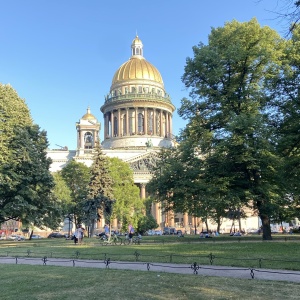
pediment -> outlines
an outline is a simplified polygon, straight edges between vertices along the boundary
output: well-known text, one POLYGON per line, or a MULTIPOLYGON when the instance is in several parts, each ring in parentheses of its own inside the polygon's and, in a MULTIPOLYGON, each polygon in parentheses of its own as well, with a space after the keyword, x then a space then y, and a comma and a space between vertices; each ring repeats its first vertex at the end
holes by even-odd
POLYGON ((155 152, 150 152, 139 156, 127 161, 127 162, 132 170, 135 172, 145 172, 152 173, 153 171, 157 166, 157 162, 159 161, 159 158, 155 152))

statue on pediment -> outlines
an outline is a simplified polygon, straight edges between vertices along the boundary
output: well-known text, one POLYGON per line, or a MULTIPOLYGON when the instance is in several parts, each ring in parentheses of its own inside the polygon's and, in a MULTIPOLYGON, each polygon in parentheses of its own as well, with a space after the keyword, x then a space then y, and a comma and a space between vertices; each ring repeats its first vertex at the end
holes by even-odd
POLYGON ((150 156, 145 157, 131 163, 130 164, 131 169, 135 170, 133 171, 151 172, 157 166, 157 162, 158 158, 157 157, 153 155, 148 155, 150 156))

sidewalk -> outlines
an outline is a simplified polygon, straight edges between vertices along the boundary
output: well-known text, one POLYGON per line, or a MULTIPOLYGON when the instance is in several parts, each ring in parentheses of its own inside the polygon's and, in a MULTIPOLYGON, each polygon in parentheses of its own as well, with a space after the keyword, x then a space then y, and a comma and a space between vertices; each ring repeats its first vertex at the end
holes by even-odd
POLYGON ((242 268, 222 266, 196 265, 161 263, 130 262, 120 261, 107 261, 93 260, 71 259, 41 258, 17 257, 0 257, 0 264, 11 264, 34 265, 42 265, 70 267, 76 267, 99 268, 103 269, 107 268, 111 269, 128 270, 133 270, 157 272, 163 272, 183 274, 224 277, 229 277, 246 279, 263 280, 286 281, 300 283, 300 272, 298 271, 275 270, 267 269, 258 269, 242 268))

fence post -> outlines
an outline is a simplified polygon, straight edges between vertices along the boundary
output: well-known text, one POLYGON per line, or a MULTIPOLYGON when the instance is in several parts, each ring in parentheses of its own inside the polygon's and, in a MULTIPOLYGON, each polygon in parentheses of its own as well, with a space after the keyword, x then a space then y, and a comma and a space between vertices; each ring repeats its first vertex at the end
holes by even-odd
POLYGON ((140 255, 136 250, 134 253, 135 257, 135 259, 137 262, 140 255))

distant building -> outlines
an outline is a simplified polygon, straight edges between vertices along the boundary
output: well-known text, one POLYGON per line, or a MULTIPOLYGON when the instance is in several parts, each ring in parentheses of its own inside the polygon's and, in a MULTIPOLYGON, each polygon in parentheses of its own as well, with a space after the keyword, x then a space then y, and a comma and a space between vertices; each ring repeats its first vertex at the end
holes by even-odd
MULTIPOLYGON (((141 199, 146 197, 146 185, 152 177, 150 170, 157 160, 157 151, 163 147, 171 147, 175 144, 172 132, 172 118, 175 108, 164 87, 163 79, 158 69, 144 58, 142 42, 137 35, 131 43, 131 58, 121 65, 114 75, 110 89, 100 109, 103 114, 104 122, 104 139, 101 144, 104 153, 109 157, 117 157, 128 163, 133 171, 135 184, 139 186, 141 199)), ((77 136, 77 150, 69 150, 65 147, 61 149, 49 150, 48 155, 53 161, 50 171, 54 172, 60 170, 72 159, 91 167, 92 161, 92 152, 99 137, 101 126, 96 117, 91 112, 89 107, 87 111, 76 124, 77 136)), ((162 226, 165 219, 159 204, 153 204, 152 212, 158 223, 162 226)), ((117 227, 117 219, 113 225, 117 227)))
MULTIPOLYGON (((129 60, 122 64, 114 74, 109 92, 99 110, 103 113, 104 125, 104 139, 101 144, 104 153, 109 157, 117 157, 128 163, 133 171, 135 184, 140 188, 141 199, 146 197, 146 185, 152 177, 150 170, 157 160, 157 152, 163 147, 173 147, 175 142, 172 130, 172 119, 175 109, 170 97, 165 89, 162 77, 158 69, 144 58, 142 42, 137 35, 131 43, 131 56, 129 60)), ((52 158, 51 172, 61 170, 71 159, 92 166, 92 152, 99 137, 101 126, 96 117, 91 112, 89 107, 87 111, 76 124, 77 136, 77 150, 70 150, 66 147, 48 151, 48 156, 52 158)), ((166 226, 175 227, 182 227, 191 232, 196 226, 199 230, 206 229, 200 218, 195 218, 186 214, 176 214, 162 211, 160 203, 152 203, 152 214, 162 229, 166 226)), ((243 229, 260 227, 257 215, 253 216, 252 212, 248 212, 248 218, 241 220, 243 229)), ((230 228, 237 228, 237 220, 234 225, 230 220, 224 220, 222 227, 223 232, 229 232, 230 228)), ((118 227, 118 221, 114 219, 113 227, 118 227)), ((210 230, 216 228, 214 224, 209 223, 210 230)), ((63 228, 69 226, 68 221, 63 228)), ((98 224, 100 228, 105 224, 98 224)))

